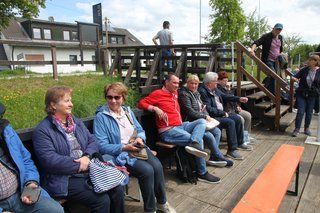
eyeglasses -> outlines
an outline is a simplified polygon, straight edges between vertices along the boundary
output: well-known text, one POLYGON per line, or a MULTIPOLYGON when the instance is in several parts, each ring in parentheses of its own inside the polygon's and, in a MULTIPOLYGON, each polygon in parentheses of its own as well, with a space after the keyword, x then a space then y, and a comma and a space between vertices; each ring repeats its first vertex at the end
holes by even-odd
POLYGON ((106 96, 108 100, 112 100, 113 99, 117 100, 117 101, 121 99, 122 96, 113 96, 110 95, 106 96))

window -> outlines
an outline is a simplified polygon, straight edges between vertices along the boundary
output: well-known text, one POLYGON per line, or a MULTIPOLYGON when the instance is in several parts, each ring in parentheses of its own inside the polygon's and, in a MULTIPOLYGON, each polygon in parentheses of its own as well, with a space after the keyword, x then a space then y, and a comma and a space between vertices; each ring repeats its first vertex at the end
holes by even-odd
POLYGON ((78 39, 78 35, 76 31, 72 31, 71 36, 71 40, 73 41, 77 41, 78 39))
POLYGON ((117 38, 115 37, 111 37, 110 39, 112 44, 117 44, 117 38))
POLYGON ((118 37, 117 39, 117 43, 120 44, 124 44, 124 38, 122 37, 118 37))
POLYGON ((63 40, 70 40, 70 32, 68 31, 63 31, 63 40))
POLYGON ((75 62, 77 61, 77 55, 69 55, 69 60, 75 62))
POLYGON ((33 38, 36 39, 41 39, 41 32, 40 28, 33 28, 33 38))
POLYGON ((95 55, 92 55, 92 61, 96 61, 96 59, 95 55))
POLYGON ((44 34, 44 39, 51 39, 51 30, 49 29, 45 29, 43 30, 44 34))

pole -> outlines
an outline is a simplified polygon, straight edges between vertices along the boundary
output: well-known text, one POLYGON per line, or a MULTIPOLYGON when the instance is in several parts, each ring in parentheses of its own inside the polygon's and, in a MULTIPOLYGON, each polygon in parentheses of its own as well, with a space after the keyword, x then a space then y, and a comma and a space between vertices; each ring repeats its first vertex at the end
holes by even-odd
POLYGON ((199 18, 199 24, 200 22, 199 26, 200 24, 199 29, 199 44, 201 44, 201 11, 202 13, 201 8, 201 0, 200 0, 200 4, 199 11, 200 11, 199 18))
MULTIPOLYGON (((318 115, 318 119, 317 132, 317 140, 319 143, 320 139, 320 126, 319 128, 320 122, 320 115, 318 115)), ((318 99, 319 105, 320 103, 320 97, 319 95, 318 99)))
POLYGON ((258 13, 258 36, 260 39, 260 0, 259 0, 258 13))
MULTIPOLYGON (((231 59, 232 67, 232 86, 234 82, 234 42, 231 42, 231 57, 232 61, 231 59)), ((242 56, 238 56, 236 57, 240 57, 242 56)))

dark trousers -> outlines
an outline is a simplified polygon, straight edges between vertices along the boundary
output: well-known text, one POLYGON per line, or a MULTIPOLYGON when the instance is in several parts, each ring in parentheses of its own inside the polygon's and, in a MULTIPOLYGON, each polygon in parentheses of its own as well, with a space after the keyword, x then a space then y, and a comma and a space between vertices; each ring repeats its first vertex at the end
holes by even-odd
POLYGON ((315 113, 319 113, 319 95, 317 96, 316 97, 314 108, 315 113))
POLYGON ((156 206, 155 199, 156 197, 157 203, 162 204, 166 203, 166 196, 163 169, 161 162, 153 155, 149 149, 147 149, 148 156, 148 160, 137 160, 132 167, 126 164, 128 170, 133 176, 138 178, 139 184, 141 191, 144 203, 144 210, 148 212, 156 211, 156 206))
MULTIPOLYGON (((266 79, 265 83, 265 87, 273 94, 275 94, 275 79, 273 77, 269 76, 266 79)), ((273 71, 276 73, 275 64, 275 62, 271 61, 267 61, 266 65, 273 71)))
POLYGON ((239 116, 236 114, 229 114, 229 117, 219 117, 215 118, 220 122, 219 128, 225 128, 226 130, 227 135, 228 151, 235 151, 238 146, 239 145, 243 144, 243 125, 240 116, 239 116))
POLYGON ((118 186, 104 193, 99 194, 94 192, 92 188, 88 183, 89 177, 70 177, 69 179, 68 194, 67 199, 73 202, 84 204, 90 208, 91 213, 124 213, 124 186, 118 186))
POLYGON ((304 129, 305 128, 309 128, 311 122, 313 110, 315 104, 316 98, 316 96, 307 96, 307 97, 298 92, 296 94, 297 111, 295 123, 295 129, 300 129, 304 114, 306 114, 305 119, 304 129))

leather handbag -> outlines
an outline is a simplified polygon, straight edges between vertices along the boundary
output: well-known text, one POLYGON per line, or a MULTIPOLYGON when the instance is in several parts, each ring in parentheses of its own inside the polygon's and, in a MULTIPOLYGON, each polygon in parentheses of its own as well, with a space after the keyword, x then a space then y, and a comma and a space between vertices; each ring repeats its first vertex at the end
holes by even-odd
MULTIPOLYGON (((148 158, 148 156, 145 145, 144 147, 139 147, 140 150, 138 151, 130 151, 128 152, 130 157, 132 157, 142 160, 147 160, 148 158)), ((135 139, 136 141, 137 132, 135 128, 134 131, 132 135, 129 140, 129 144, 133 144, 135 145, 136 143, 135 139)))

